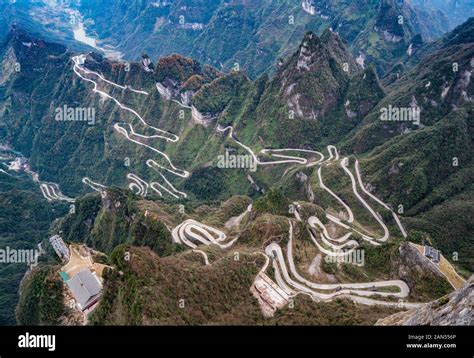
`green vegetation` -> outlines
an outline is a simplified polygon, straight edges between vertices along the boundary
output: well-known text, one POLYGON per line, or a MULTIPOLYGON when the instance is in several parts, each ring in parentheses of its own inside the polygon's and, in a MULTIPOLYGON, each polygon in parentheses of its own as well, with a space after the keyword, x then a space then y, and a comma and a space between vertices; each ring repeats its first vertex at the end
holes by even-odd
POLYGON ((329 27, 336 29, 344 40, 353 47, 353 53, 357 56, 359 51, 373 55, 372 61, 382 64, 381 69, 388 69, 408 46, 409 40, 419 32, 425 39, 431 39, 448 30, 447 20, 440 13, 427 9, 415 11, 410 4, 392 0, 317 1, 315 7, 322 12, 321 16, 313 16, 303 11, 301 3, 287 0, 275 0, 268 2, 233 3, 217 1, 209 1, 196 3, 184 13, 180 3, 172 3, 168 6, 157 7, 137 0, 119 0, 110 3, 105 11, 98 0, 81 3, 79 9, 90 21, 90 30, 98 34, 98 38, 117 45, 126 58, 136 58, 138 54, 145 52, 154 59, 172 53, 183 54, 217 67, 221 66, 227 71, 237 64, 253 77, 272 70, 277 59, 296 50, 298 41, 308 29, 320 34, 329 27), (386 30, 401 37, 401 41, 394 43, 380 39, 378 35, 386 30), (185 27, 194 23, 202 25, 203 29, 192 30, 185 27), (403 27, 398 24, 398 17, 401 13, 404 17, 403 27), (179 16, 185 14, 186 24, 181 24, 179 16))
POLYGON ((286 216, 290 214, 289 209, 290 202, 283 194, 281 190, 274 188, 272 188, 254 202, 253 209, 255 211, 258 213, 262 213, 264 212, 276 215, 286 216))
POLYGON ((170 233, 162 222, 151 217, 147 218, 143 211, 139 209, 137 197, 127 189, 109 188, 105 197, 101 199, 99 195, 88 195, 78 201, 76 211, 65 217, 57 229, 62 232, 63 238, 67 241, 84 243, 97 250, 106 253, 111 253, 118 245, 129 244, 148 247, 161 256, 170 255, 183 250, 180 246, 172 244, 170 233))
POLYGON ((249 83, 248 79, 242 72, 233 72, 230 74, 219 78, 210 83, 205 85, 198 91, 193 99, 193 102, 197 109, 205 113, 219 113, 223 111, 231 100, 235 99, 236 96, 244 85, 249 83))
POLYGON ((289 218, 265 213, 260 215, 254 220, 250 219, 247 226, 243 230, 240 235, 239 242, 250 245, 260 247, 266 243, 268 243, 272 240, 279 242, 287 238, 288 234, 288 219, 289 218))
MULTIPOLYGON (((10 176, 0 172, 0 249, 5 250, 8 246, 12 249, 37 249, 37 244, 48 238, 49 228, 54 219, 66 213, 66 205, 48 203, 42 196, 36 183, 33 183, 27 175, 10 176)), ((20 283, 27 269, 27 265, 23 263, 0 263, 0 325, 15 325, 15 317, 14 310, 19 298, 18 292, 20 283)))
POLYGON ((336 273, 337 269, 337 263, 327 262, 329 261, 323 260, 322 259, 322 263, 321 267, 323 271, 329 274, 333 274, 336 273))
POLYGON ((448 303, 449 301, 449 297, 447 296, 445 296, 441 298, 438 301, 438 305, 441 306, 442 306, 448 303))
MULTIPOLYGON (((221 203, 219 207, 217 208, 210 207, 206 205, 204 208, 204 215, 203 219, 212 226, 217 227, 222 226, 222 224, 228 221, 231 217, 235 217, 245 212, 247 208, 251 202, 250 198, 243 196, 233 196, 226 201, 221 203)), ((196 210, 196 214, 199 209, 196 210)))
POLYGON ((149 250, 122 246, 118 246, 111 256, 113 262, 122 273, 108 272, 102 301, 91 317, 92 324, 153 324, 199 324, 237 320, 240 313, 234 310, 235 303, 241 301, 252 305, 253 299, 249 291, 242 291, 241 287, 249 287, 263 260, 262 258, 255 262, 255 256, 241 253, 239 261, 235 261, 232 254, 217 262, 203 271, 201 263, 189 262, 184 254, 160 258, 149 250), (131 251, 131 261, 124 260, 125 251, 131 251))
POLYGON ((67 312, 67 308, 64 306, 63 285, 62 281, 57 273, 57 267, 46 266, 35 269, 27 275, 21 287, 21 298, 17 309, 16 316, 18 324, 31 326, 40 325, 57 325, 61 323, 61 317, 67 312))
POLYGON ((160 58, 155 68, 155 79, 159 82, 163 82, 167 79, 169 79, 182 83, 184 82, 193 75, 202 73, 200 64, 192 59, 181 56, 177 54, 166 57, 160 58))
POLYGON ((91 324, 151 325, 155 324, 188 325, 216 324, 239 325, 259 324, 270 325, 280 324, 295 325, 307 324, 318 325, 351 325, 372 324, 378 319, 395 312, 394 309, 356 305, 346 300, 338 300, 328 303, 316 303, 308 297, 302 295, 295 298, 293 308, 287 307, 278 311, 274 318, 263 318, 257 302, 248 289, 242 290, 242 287, 249 287, 263 262, 263 257, 240 253, 240 261, 234 261, 232 253, 210 266, 203 268, 202 264, 192 261, 182 254, 162 259, 153 254, 150 250, 119 246, 112 255, 114 262, 120 271, 108 271, 106 277, 106 287, 100 304, 91 316, 91 324), (131 262, 124 261, 124 252, 131 250, 131 262))
POLYGON ((206 200, 213 199, 217 197, 223 192, 224 188, 224 173, 222 169, 214 167, 208 168, 202 168, 197 170, 193 172, 190 178, 185 182, 184 189, 192 192, 198 199, 202 200, 206 200))
POLYGON ((100 195, 96 194, 90 194, 79 198, 75 203, 75 211, 64 218, 61 223, 62 236, 65 241, 72 242, 77 241, 81 242, 86 240, 94 223, 101 206, 101 202, 100 195))
POLYGON ((171 235, 164 224, 151 218, 147 218, 143 215, 136 217, 131 227, 131 235, 133 238, 132 244, 135 246, 151 248, 154 252, 160 256, 167 256, 184 250, 184 247, 178 245, 172 244, 171 235))
POLYGON ((389 243, 381 246, 364 245, 363 249, 365 250, 365 265, 368 271, 372 271, 379 272, 386 275, 390 272, 391 264, 398 252, 398 248, 399 244, 393 243, 389 243))
POLYGON ((414 282, 412 289, 410 293, 410 297, 417 297, 418 300, 423 301, 429 301, 438 298, 447 294, 451 292, 452 288, 450 284, 445 279, 435 275, 427 273, 421 273, 411 269, 410 274, 410 279, 414 282))

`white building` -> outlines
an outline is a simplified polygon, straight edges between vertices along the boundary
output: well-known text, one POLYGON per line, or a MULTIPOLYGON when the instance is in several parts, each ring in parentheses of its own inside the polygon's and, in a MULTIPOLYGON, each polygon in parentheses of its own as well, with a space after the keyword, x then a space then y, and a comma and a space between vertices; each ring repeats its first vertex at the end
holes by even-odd
POLYGON ((49 240, 55 251, 58 256, 63 260, 68 261, 70 257, 70 254, 69 250, 67 246, 59 235, 53 235, 49 240))

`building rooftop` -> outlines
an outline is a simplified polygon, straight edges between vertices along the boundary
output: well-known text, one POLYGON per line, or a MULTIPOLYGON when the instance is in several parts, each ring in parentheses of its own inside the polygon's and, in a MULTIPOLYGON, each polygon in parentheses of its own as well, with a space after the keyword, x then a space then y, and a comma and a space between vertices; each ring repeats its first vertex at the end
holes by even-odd
POLYGON ((53 235, 49 240, 54 249, 56 253, 60 258, 68 260, 70 255, 68 247, 59 235, 53 235))
POLYGON ((425 256, 432 259, 432 261, 437 262, 439 262, 440 258, 440 254, 439 250, 437 250, 430 246, 424 246, 424 252, 425 256))
POLYGON ((75 298, 81 309, 87 308, 87 304, 99 295, 101 291, 102 286, 97 277, 87 268, 77 273, 72 279, 67 281, 67 284, 72 293, 75 298))

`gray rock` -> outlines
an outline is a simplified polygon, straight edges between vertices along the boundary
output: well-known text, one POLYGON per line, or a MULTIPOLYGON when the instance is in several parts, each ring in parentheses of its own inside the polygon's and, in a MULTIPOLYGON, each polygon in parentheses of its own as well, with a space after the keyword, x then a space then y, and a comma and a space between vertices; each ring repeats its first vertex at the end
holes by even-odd
POLYGON ((451 293, 437 300, 431 302, 420 308, 397 313, 379 320, 376 323, 376 325, 403 325, 407 326, 424 325, 437 325, 441 326, 448 325, 473 325, 474 295, 474 274, 465 284, 462 288, 451 293))

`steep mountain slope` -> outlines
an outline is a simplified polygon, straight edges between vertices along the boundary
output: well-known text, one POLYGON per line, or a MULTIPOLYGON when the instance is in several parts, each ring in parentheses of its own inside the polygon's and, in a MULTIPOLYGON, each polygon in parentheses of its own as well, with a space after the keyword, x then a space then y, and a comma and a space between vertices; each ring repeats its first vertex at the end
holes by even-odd
POLYGON ((77 20, 73 17, 75 13, 66 8, 67 2, 53 0, 49 1, 37 0, 23 0, 21 1, 3 1, 0 5, 0 42, 3 42, 7 36, 12 26, 16 26, 26 31, 30 34, 47 41, 64 44, 72 49, 83 50, 91 49, 92 48, 88 45, 76 40, 73 31, 73 26, 77 25, 77 20))
POLYGON ((382 80, 385 86, 390 85, 416 66, 424 59, 442 49, 450 46, 459 45, 463 43, 470 43, 474 41, 473 36, 473 32, 469 30, 472 26, 472 18, 466 21, 466 23, 457 27, 434 42, 423 42, 421 37, 417 36, 413 39, 412 44, 411 51, 407 51, 406 55, 400 58, 398 63, 387 72, 382 80))
POLYGON ((364 124, 357 136, 352 139, 352 149, 359 151, 364 151, 378 145, 388 137, 401 134, 410 130, 432 125, 452 112, 472 102, 471 94, 473 89, 470 75, 472 67, 474 19, 470 19, 464 24, 433 45, 419 65, 412 69, 398 80, 386 88, 388 95, 366 119, 364 124), (420 124, 414 123, 402 123, 398 120, 391 123, 375 120, 380 114, 380 109, 390 106, 397 107, 421 107, 420 124), (364 136, 371 139, 364 142, 364 136), (381 142, 373 141, 377 137, 381 142))
MULTIPOLYGON (((75 72, 71 53, 64 47, 33 38, 19 30, 14 30, 3 48, 1 89, 3 118, 0 129, 1 138, 30 158, 30 162, 42 179, 60 183, 66 194, 72 195, 85 189, 82 178, 89 176, 100 182, 123 185, 127 172, 135 169, 139 175, 150 169, 145 165, 145 153, 153 153, 145 147, 127 145, 114 128, 114 124, 126 122, 140 124, 137 116, 126 110, 119 110, 115 101, 111 99, 107 100, 92 91, 94 85, 79 77, 75 72), (64 107, 94 111, 91 121, 72 120, 58 121, 57 116, 64 107)), ((159 94, 155 82, 162 81, 181 101, 180 94, 188 95, 220 74, 216 71, 195 63, 188 70, 182 65, 193 61, 179 56, 173 56, 161 59, 156 66, 156 73, 145 69, 142 64, 134 63, 130 67, 106 60, 99 55, 91 54, 86 57, 86 64, 91 70, 99 72, 111 80, 148 91, 146 95, 112 85, 90 75, 95 80, 100 82, 100 90, 105 91, 128 106, 136 108, 144 119, 155 126, 189 137, 168 149, 177 159, 178 165, 190 164, 194 158, 194 151, 188 148, 203 146, 212 129, 200 126, 190 127, 191 114, 189 110, 159 94), (187 80, 201 78, 198 82, 187 80)), ((166 145, 156 140, 159 145, 166 145)))
POLYGON ((132 249, 133 265, 123 265, 117 260, 117 264, 126 271, 121 277, 112 271, 108 277, 105 292, 104 303, 94 312, 91 323, 97 325, 163 325, 202 325, 206 324, 237 325, 273 324, 296 325, 310 325, 339 324, 350 325, 373 324, 375 320, 388 314, 392 309, 381 307, 371 308, 357 306, 345 299, 329 303, 316 303, 306 296, 295 297, 295 308, 286 308, 270 319, 262 316, 257 302, 248 289, 264 262, 263 257, 242 251, 237 262, 231 253, 210 266, 203 266, 201 257, 187 253, 171 257, 159 258, 149 250, 143 249, 118 247, 113 259, 120 260, 120 254, 125 250, 132 249))
POLYGON ((439 299, 420 309, 403 312, 384 318, 376 322, 376 325, 472 325, 473 321, 472 310, 472 302, 474 298, 473 290, 474 286, 473 284, 474 278, 471 278, 461 289, 439 299))
POLYGON ((363 71, 355 62, 337 34, 327 29, 320 38, 311 32, 306 34, 297 52, 284 61, 280 62, 278 71, 274 77, 269 79, 253 113, 244 113, 232 122, 241 133, 252 133, 252 137, 243 137, 247 143, 260 141, 261 145, 269 147, 290 147, 319 146, 332 142, 336 142, 352 129, 383 96, 383 91, 372 68, 363 71))
POLYGON ((450 26, 453 28, 463 23, 469 18, 474 16, 474 2, 471 0, 410 0, 410 4, 411 3, 422 9, 431 10, 437 9, 441 11, 446 14, 449 20, 450 26))
MULTIPOLYGON (((12 70, 3 72, 2 85, 2 102, 3 116, 1 134, 3 140, 9 142, 26 156, 31 158, 31 163, 43 179, 57 181, 52 173, 56 173, 66 167, 68 161, 72 161, 76 152, 76 163, 72 165, 77 169, 77 163, 92 158, 105 157, 100 144, 103 140, 98 141, 97 145, 91 146, 83 145, 83 154, 79 159, 77 150, 82 140, 93 135, 93 127, 88 127, 87 124, 74 122, 59 122, 55 120, 55 108, 67 104, 71 106, 80 102, 84 103, 83 107, 88 107, 83 98, 76 100, 76 96, 68 94, 76 88, 72 84, 70 69, 70 54, 64 46, 56 45, 32 38, 21 31, 14 30, 10 35, 9 40, 6 44, 2 64, 3 69, 11 68, 12 70), (53 158, 58 165, 51 166, 47 163, 53 158), (18 71, 14 70, 16 64, 20 64, 18 71), (45 76, 36 76, 40 71, 45 76), (51 155, 44 156, 45 151, 51 155)), ((67 174, 63 178, 68 181, 67 174)))
MULTIPOLYGON (((294 45, 306 30, 312 30, 318 33, 329 26, 338 31, 343 39, 351 44, 355 54, 361 51, 372 60, 391 63, 392 58, 407 50, 410 39, 419 32, 426 40, 435 38, 448 30, 442 14, 434 12, 429 13, 412 9, 408 3, 400 5, 398 1, 389 0, 375 1, 360 0, 354 1, 316 1, 298 2, 283 0, 261 3, 237 0, 226 3, 219 1, 207 1, 200 3, 179 0, 158 6, 142 3, 131 6, 127 4, 127 11, 120 11, 121 15, 112 21, 117 24, 117 32, 109 24, 109 17, 97 6, 85 2, 80 9, 86 17, 94 20, 93 27, 101 38, 112 37, 125 52, 135 54, 141 50, 156 56, 172 52, 182 53, 218 67, 222 65, 227 69, 237 63, 252 76, 258 75, 272 66, 278 56, 285 56, 295 50, 294 45), (139 28, 132 29, 119 25, 125 22, 129 24, 137 24, 137 13, 140 13, 139 28), (146 48, 136 47, 144 37, 148 37, 145 42, 149 44, 146 48), (402 15, 406 21, 402 25, 392 24, 402 15), (378 40, 376 33, 383 33, 385 37, 378 40), (133 35, 122 36, 125 30, 133 35), (150 18, 157 18, 152 30, 153 22, 150 18)), ((119 13, 118 9, 125 7, 119 2, 114 2, 111 13, 119 13)), ((381 70, 386 70, 387 64, 377 66, 381 70)))
MULTIPOLYGON (((217 130, 219 126, 233 125, 234 137, 253 148, 292 148, 321 149, 324 145, 342 142, 345 153, 366 153, 364 171, 373 187, 394 207, 402 206, 405 214, 416 216, 413 225, 417 228, 424 226, 427 219, 440 216, 432 205, 441 205, 454 195, 469 195, 471 155, 472 129, 470 62, 473 56, 471 20, 445 37, 419 66, 383 90, 372 67, 361 70, 337 35, 328 29, 319 37, 310 32, 306 34, 296 53, 281 63, 274 77, 264 76, 253 82, 238 70, 225 74, 181 56, 162 57, 148 72, 142 64, 133 64, 127 72, 125 66, 90 54, 85 61, 87 68, 101 73, 110 80, 149 92, 146 96, 115 88, 102 81, 99 86, 128 106, 137 109, 148 121, 181 137, 178 142, 159 145, 177 165, 191 171, 190 179, 177 181, 196 197, 207 200, 242 193, 255 195, 254 180, 265 188, 274 185, 279 179, 271 166, 251 175, 251 182, 245 170, 237 171, 216 168, 216 158, 227 150, 248 154, 230 138, 217 130), (380 110, 391 107, 421 108, 421 123, 380 120, 380 110), (198 110, 205 125, 197 123, 189 105, 198 110)), ((147 158, 160 158, 146 148, 127 144, 114 128, 115 123, 137 123, 136 118, 117 108, 117 104, 91 92, 91 84, 79 79, 72 69, 73 64, 65 48, 32 39, 16 30, 5 48, 2 67, 11 69, 16 60, 22 63, 22 72, 7 71, 2 88, 5 112, 2 137, 29 156, 34 167, 44 179, 59 182, 66 194, 84 192, 83 177, 90 177, 100 183, 124 186, 131 171, 146 179, 158 177, 146 164, 147 158), (96 108, 98 121, 92 127, 84 123, 54 121, 54 110, 64 105, 96 108), (27 97, 33 104, 30 110, 23 105, 27 97), (39 78, 35 75, 39 68, 47 76, 39 78), (41 155, 52 151, 55 155, 41 155), (24 127, 23 120, 31 124, 24 127)), ((445 249, 462 251, 461 262, 468 267, 469 223, 464 221, 456 224, 456 248, 436 223, 438 219, 425 229, 445 249)), ((469 211, 470 200, 461 199, 462 207, 453 196, 452 206, 469 211)))
POLYGON ((469 243, 472 239, 470 232, 470 220, 464 220, 466 213, 472 212, 472 173, 473 113, 473 84, 470 79, 472 71, 472 59, 474 55, 474 46, 472 40, 474 20, 470 19, 442 41, 437 50, 425 57, 422 62, 393 84, 386 88, 388 94, 351 134, 346 141, 345 148, 348 152, 369 152, 366 161, 366 171, 372 186, 395 206, 402 205, 404 212, 409 215, 417 215, 422 221, 415 224, 418 228, 422 227, 436 237, 437 242, 451 252, 465 252, 460 258, 468 267, 472 267, 472 261, 468 259, 469 243), (410 121, 380 121, 383 109, 390 108, 420 108, 420 124, 410 121), (454 222, 449 228, 439 221, 441 211, 454 222), (457 245, 452 245, 451 237, 456 237, 457 245))
MULTIPOLYGON (((37 185, 26 174, 20 175, 13 173, 7 173, 3 162, 0 162, 0 215, 0 247, 2 251, 2 261, 0 271, 0 325, 14 325, 16 321, 14 307, 18 304, 19 295, 18 288, 25 274, 29 270, 28 263, 9 262, 10 256, 7 250, 39 250, 37 244, 42 243, 47 236, 52 222, 57 218, 66 214, 67 210, 64 204, 58 203, 50 203, 43 198, 37 185)), ((0 151, 2 158, 6 154, 0 151)), ((43 257, 39 257, 39 261, 43 261, 43 257)))
MULTIPOLYGON (((259 272, 267 267, 268 276, 273 276, 273 272, 260 249, 276 236, 282 244, 287 241, 288 220, 292 217, 286 210, 286 199, 277 194, 265 195, 254 202, 255 210, 245 211, 249 198, 233 197, 224 203, 198 206, 186 205, 185 214, 180 213, 175 206, 138 197, 127 190, 109 189, 106 195, 95 194, 82 199, 76 212, 66 216, 59 224, 66 240, 74 242, 86 242, 90 247, 105 249, 115 270, 107 270, 105 291, 100 304, 90 318, 90 323, 99 325, 206 324, 372 324, 380 318, 397 311, 397 307, 357 305, 343 298, 328 302, 315 302, 306 295, 295 295, 292 304, 276 312, 273 317, 264 317, 250 288, 259 272), (237 237, 234 246, 222 249, 214 245, 201 245, 197 251, 172 241, 166 227, 171 228, 189 217, 219 228, 242 211, 246 214, 236 226, 226 226, 226 234, 237 237), (100 209, 94 207, 98 200, 100 209)), ((405 243, 400 247, 396 241, 388 246, 370 249, 365 267, 357 268, 349 264, 340 268, 329 264, 321 266, 336 280, 353 282, 360 280, 363 273, 374 280, 402 276, 412 290, 409 300, 428 300, 448 292, 449 286, 424 259, 405 243), (417 260, 410 258, 417 255, 417 260)), ((307 266, 315 250, 310 241, 305 238, 303 227, 295 227, 298 242, 294 247, 298 267, 306 276, 314 278, 315 273, 307 272, 307 266)), ((18 312, 24 311, 28 291, 24 291, 18 312)), ((38 305, 41 312, 53 314, 43 302, 38 305)))
POLYGON ((443 14, 438 13, 429 15, 420 11, 416 8, 412 8, 407 2, 401 2, 394 0, 382 0, 374 12, 374 15, 367 22, 365 27, 351 43, 351 47, 354 54, 358 54, 358 61, 361 63, 372 63, 376 66, 379 73, 382 74, 386 72, 395 64, 397 60, 404 57, 408 54, 410 56, 415 53, 420 41, 430 42, 448 30, 443 14), (431 22, 422 20, 426 16, 431 16, 431 22))

